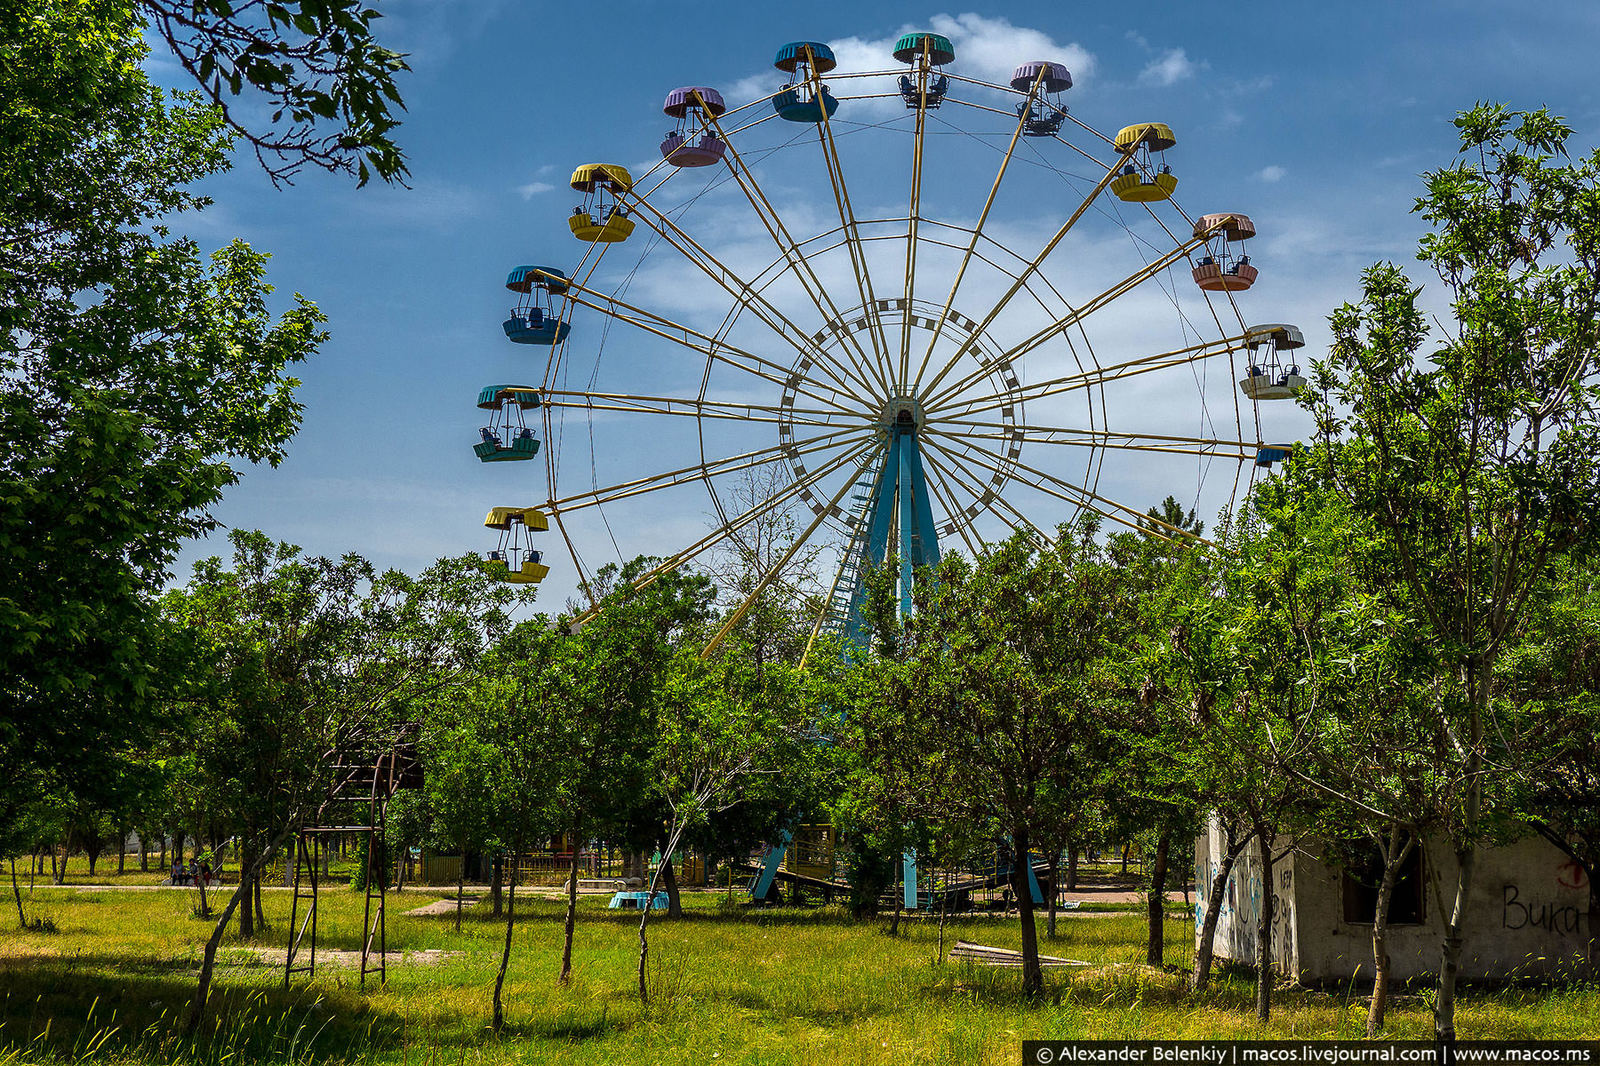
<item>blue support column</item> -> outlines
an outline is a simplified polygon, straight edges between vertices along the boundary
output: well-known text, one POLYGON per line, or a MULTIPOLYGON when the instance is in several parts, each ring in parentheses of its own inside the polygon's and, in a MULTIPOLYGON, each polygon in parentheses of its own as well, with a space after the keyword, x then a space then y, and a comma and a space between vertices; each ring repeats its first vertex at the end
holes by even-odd
MULTIPOLYGON (((861 578, 868 566, 881 567, 888 557, 890 528, 898 524, 899 595, 901 615, 911 614, 915 572, 920 568, 938 566, 940 558, 929 493, 921 460, 916 410, 909 401, 882 423, 886 438, 883 462, 865 519, 867 528, 864 540, 862 565, 858 571, 843 628, 846 647, 864 647, 868 642, 863 614, 866 592, 861 578)), ((786 834, 768 850, 761 869, 750 881, 751 898, 763 901, 772 886, 791 838, 786 834)), ((918 901, 916 851, 909 848, 902 857, 902 898, 906 909, 916 909, 918 901)))

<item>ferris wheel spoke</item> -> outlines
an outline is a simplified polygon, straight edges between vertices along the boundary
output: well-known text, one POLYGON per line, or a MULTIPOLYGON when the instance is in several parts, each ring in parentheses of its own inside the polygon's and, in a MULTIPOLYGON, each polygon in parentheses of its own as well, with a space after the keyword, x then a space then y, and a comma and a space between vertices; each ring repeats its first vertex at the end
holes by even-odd
POLYGON ((948 517, 946 528, 939 532, 947 534, 952 531, 960 537, 975 559, 983 554, 983 540, 971 523, 971 517, 963 509, 958 507, 954 492, 957 482, 929 450, 922 450, 921 458, 936 477, 927 479, 932 494, 945 510, 948 517), (945 485, 946 481, 950 482, 950 488, 945 485))
POLYGON ((1195 247, 1204 243, 1204 238, 1197 237, 1189 240, 1103 291, 1082 306, 1060 317, 1031 336, 965 376, 942 392, 929 398, 928 403, 932 406, 983 379, 998 365, 1010 365, 1037 348, 1053 337, 1067 330, 1167 268, 1175 261, 1185 257, 1195 247))
MULTIPOLYGON (((781 252, 784 260, 824 321, 839 321, 843 315, 761 186, 754 172, 745 163, 732 138, 723 130, 719 117, 707 110, 707 117, 726 146, 725 152, 731 158, 730 167, 737 183, 770 236, 781 252)), ((859 357, 850 361, 859 374, 864 368, 886 396, 891 390, 881 369, 867 354, 852 334, 846 339, 859 357)), ((864 377, 858 377, 859 382, 870 387, 864 377)))
POLYGON ((924 62, 917 63, 917 79, 918 105, 915 109, 915 117, 911 184, 909 201, 905 264, 904 306, 908 312, 902 315, 899 350, 900 356, 900 368, 897 380, 902 383, 910 381, 909 352, 912 317, 909 312, 915 293, 915 279, 917 260, 917 244, 920 225, 922 181, 927 111, 927 95, 930 66, 926 61, 928 43, 924 41, 924 62))
POLYGON ((1050 540, 1048 535, 994 489, 992 484, 986 487, 981 479, 973 479, 967 471, 970 460, 959 456, 953 448, 945 446, 931 436, 923 441, 931 452, 944 456, 947 463, 950 480, 968 495, 972 496, 975 504, 991 514, 1007 527, 1026 531, 1041 544, 1048 544, 1050 540))
POLYGON ((779 560, 766 571, 740 607, 724 622, 702 653, 702 658, 709 656, 728 634, 745 616, 764 590, 775 578, 836 508, 844 495, 852 489, 857 478, 870 462, 871 458, 866 458, 857 464, 851 476, 846 478, 825 506, 819 509, 811 523, 797 536, 779 560))
MULTIPOLYGON (((848 252, 851 258, 861 302, 872 327, 871 336, 879 362, 889 377, 893 377, 893 368, 863 245, 846 184, 827 109, 823 106, 820 110, 821 120, 818 124, 818 134, 841 222, 848 252)), ((808 70, 815 98, 820 99, 823 89, 819 73, 813 64, 808 70)))
MULTIPOLYGON (((939 337, 950 316, 958 291, 969 267, 1004 178, 1012 160, 1026 121, 1025 113, 1019 113, 1016 127, 1002 159, 998 170, 951 285, 947 298, 935 327, 931 333, 929 343, 920 361, 911 391, 915 394, 929 365, 939 337)), ((1035 89, 1044 76, 1047 69, 1042 66, 1035 80, 1035 89)))
POLYGON ((713 477, 764 465, 786 456, 795 457, 850 446, 873 434, 872 427, 855 425, 809 438, 800 445, 786 439, 762 448, 709 462, 700 463, 570 495, 549 501, 550 509, 561 512, 570 512, 699 481, 707 481, 713 477))
MULTIPOLYGON (((1046 472, 1014 458, 1008 459, 1009 471, 987 458, 986 453, 976 452, 976 461, 999 474, 1003 473, 1052 496, 1092 511, 1111 521, 1117 522, 1133 530, 1166 539, 1180 538, 1207 544, 1211 542, 1096 492, 1046 472), (1123 516, 1132 516, 1133 522, 1123 516)), ((947 437, 953 436, 931 428, 928 432, 947 437)))
POLYGON ((1246 337, 1241 335, 1137 358, 1007 390, 976 396, 963 396, 944 406, 929 408, 930 417, 936 415, 942 420, 958 419, 983 412, 1011 408, 1017 405, 1101 385, 1146 373, 1187 365, 1240 350, 1246 337))
MULTIPOLYGON (((828 378, 836 387, 826 387, 834 396, 827 396, 803 386, 792 368, 727 343, 697 330, 621 300, 574 284, 573 288, 595 299, 589 300, 568 294, 572 302, 601 312, 613 320, 624 323, 781 387, 792 385, 795 391, 840 412, 848 413, 856 409, 857 404, 841 401, 839 397, 854 398, 857 392, 829 371, 828 378)), ((808 358, 814 353, 804 353, 808 358)))
POLYGON ((1080 205, 1015 279, 1012 284, 980 322, 969 339, 962 343, 926 388, 932 394, 948 374, 953 370, 1010 302, 1088 210, 1101 193, 1112 181, 1125 161, 1131 157, 1137 146, 1133 145, 1119 154, 1080 205))
POLYGON ((573 540, 567 531, 559 512, 552 511, 549 516, 556 524, 557 531, 567 549, 574 566, 578 579, 578 585, 592 606, 598 603, 592 578, 577 552, 573 540))
MULTIPOLYGON (((758 502, 734 519, 723 524, 704 537, 653 567, 633 583, 633 589, 639 590, 649 586, 665 574, 671 572, 742 529, 765 513, 799 495, 802 490, 808 488, 871 451, 876 443, 876 439, 864 443, 849 453, 830 460, 766 499, 758 502)), ((599 612, 597 604, 574 619, 574 625, 580 625, 599 612)))
POLYGON ((1077 447, 1159 452, 1245 460, 1254 459, 1260 444, 1241 440, 1122 432, 1076 428, 1028 426, 1009 426, 1003 423, 945 419, 940 424, 965 427, 962 436, 970 439, 1077 447))
POLYGON ((641 216, 647 226, 764 324, 799 354, 819 365, 833 365, 844 377, 834 375, 845 392, 851 391, 843 382, 854 376, 870 396, 871 387, 836 361, 831 355, 778 309, 755 287, 722 263, 663 213, 642 198, 631 197, 632 206, 645 212, 641 216))
POLYGON ((649 414, 800 426, 836 427, 841 418, 850 418, 867 425, 873 419, 862 413, 843 413, 833 410, 752 404, 727 401, 641 396, 630 394, 550 390, 540 394, 544 405, 553 407, 633 414, 649 414))

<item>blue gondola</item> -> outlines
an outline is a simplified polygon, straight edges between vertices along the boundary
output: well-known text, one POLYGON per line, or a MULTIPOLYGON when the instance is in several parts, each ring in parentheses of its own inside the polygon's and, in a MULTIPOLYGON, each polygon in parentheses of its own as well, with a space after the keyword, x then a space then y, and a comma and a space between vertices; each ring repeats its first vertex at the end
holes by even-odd
POLYGON ((949 79, 938 69, 954 61, 955 55, 953 47, 947 38, 936 34, 919 32, 904 35, 898 39, 893 51, 894 58, 913 67, 913 74, 903 75, 898 79, 898 89, 907 109, 935 109, 939 107, 949 88, 949 79), (918 86, 926 84, 926 92, 918 86))
POLYGON ((483 462, 527 460, 537 456, 540 443, 526 423, 524 412, 541 406, 539 392, 531 386, 491 385, 480 390, 478 407, 490 412, 489 424, 480 428, 480 441, 474 445, 474 453, 483 462))
POLYGON ((778 116, 788 121, 818 123, 837 112, 838 103, 825 85, 818 84, 819 91, 813 91, 811 73, 820 75, 831 70, 837 65, 835 57, 827 45, 816 42, 793 42, 781 47, 774 61, 774 67, 794 77, 773 98, 773 107, 778 116))
POLYGON ((1270 468, 1273 463, 1286 461, 1292 453, 1290 449, 1278 447, 1261 447, 1258 451, 1255 461, 1256 467, 1270 468))
POLYGON ((565 293, 568 287, 563 272, 552 267, 532 266, 517 266, 507 277, 506 288, 523 296, 503 323, 503 330, 508 339, 520 344, 553 345, 565 340, 571 328, 553 309, 551 297, 565 293))

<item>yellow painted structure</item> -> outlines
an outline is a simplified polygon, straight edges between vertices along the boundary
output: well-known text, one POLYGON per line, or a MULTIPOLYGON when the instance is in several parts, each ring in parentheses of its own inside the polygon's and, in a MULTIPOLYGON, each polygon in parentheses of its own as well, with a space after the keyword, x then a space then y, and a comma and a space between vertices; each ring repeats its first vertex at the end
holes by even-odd
POLYGON ((1119 151, 1125 152, 1132 148, 1144 148, 1150 151, 1161 152, 1176 145, 1176 140, 1171 128, 1164 123, 1152 122, 1132 125, 1125 127, 1119 131, 1114 140, 1114 144, 1119 151))
POLYGON ((1177 187, 1178 181, 1177 177, 1169 173, 1159 173, 1148 179, 1136 172, 1121 175, 1112 181, 1110 188, 1114 195, 1126 202, 1153 202, 1169 199, 1177 187))
POLYGON ((488 512, 484 525, 488 528, 509 531, 514 523, 520 523, 530 530, 539 531, 549 531, 548 519, 544 513, 534 508, 495 507, 488 512))
POLYGON ((623 241, 629 236, 635 227, 635 222, 614 211, 601 221, 587 211, 580 209, 569 217, 569 227, 578 239, 591 242, 612 243, 623 241))

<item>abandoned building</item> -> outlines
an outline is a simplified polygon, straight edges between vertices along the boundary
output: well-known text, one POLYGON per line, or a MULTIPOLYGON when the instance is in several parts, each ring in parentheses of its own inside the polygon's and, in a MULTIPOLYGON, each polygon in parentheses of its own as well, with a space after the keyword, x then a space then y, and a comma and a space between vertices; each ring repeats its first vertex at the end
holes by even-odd
MULTIPOLYGON (((1372 930, 1381 860, 1375 846, 1351 844, 1337 849, 1317 841, 1281 842, 1276 848, 1272 886, 1264 886, 1259 848, 1253 842, 1242 852, 1227 883, 1215 937, 1215 958, 1254 964, 1263 893, 1273 893, 1272 947, 1277 968, 1310 986, 1372 978, 1372 930)), ((1582 868, 1544 839, 1531 835, 1507 846, 1483 848, 1478 857, 1468 905, 1461 973, 1464 979, 1499 979, 1560 975, 1582 967, 1587 939, 1588 883, 1582 868)), ((1449 849, 1435 842, 1426 849, 1414 848, 1402 869, 1391 903, 1388 940, 1393 978, 1400 981, 1438 972, 1444 923, 1452 902, 1457 865, 1449 849)), ((1222 828, 1214 817, 1196 841, 1195 931, 1198 939, 1211 880, 1227 851, 1222 828)))

